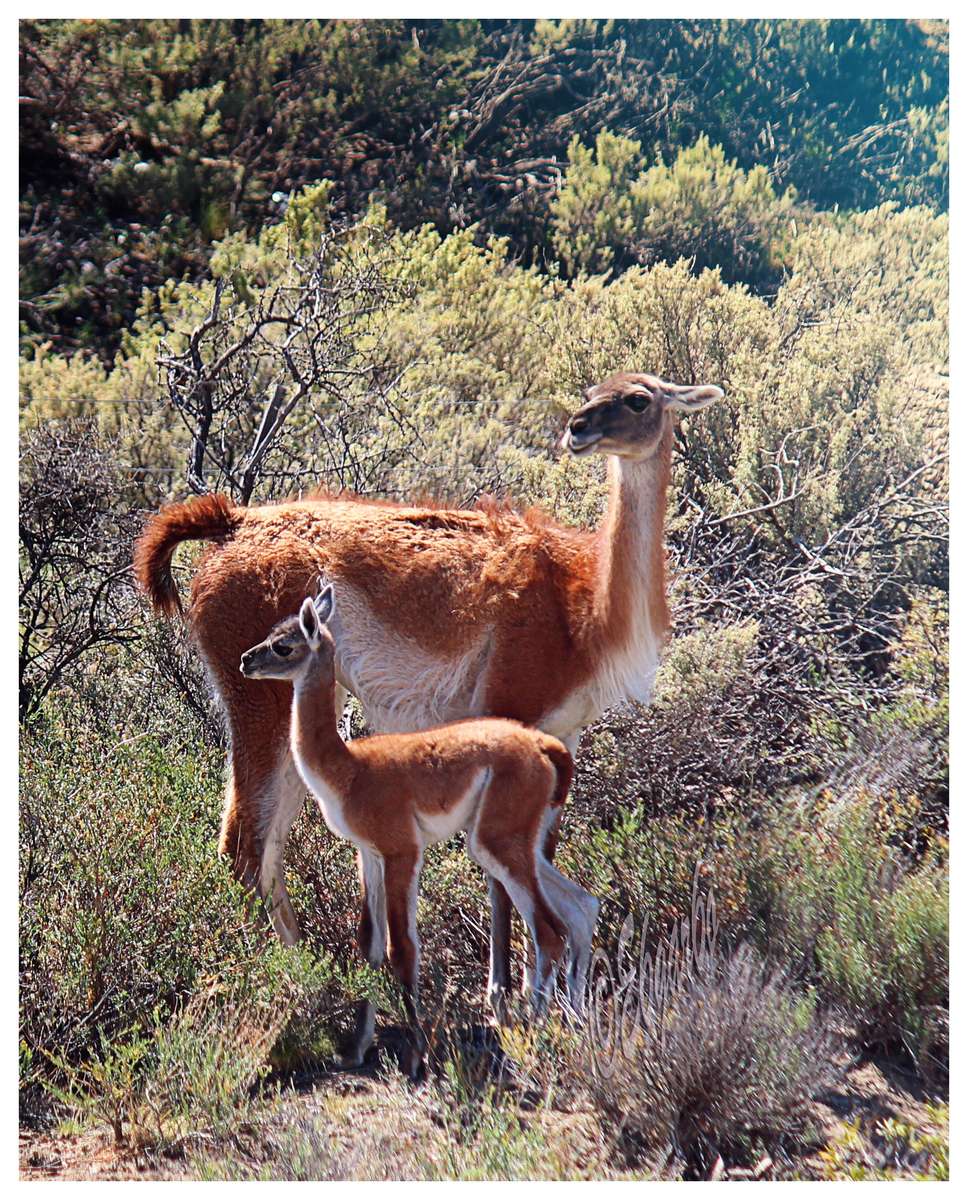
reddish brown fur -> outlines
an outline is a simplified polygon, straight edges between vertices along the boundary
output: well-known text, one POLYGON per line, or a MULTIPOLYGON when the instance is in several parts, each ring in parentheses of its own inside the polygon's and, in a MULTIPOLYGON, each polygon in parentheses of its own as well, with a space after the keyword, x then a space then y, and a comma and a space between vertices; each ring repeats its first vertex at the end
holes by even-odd
POLYGON ((385 854, 411 850, 413 814, 432 817, 450 811, 483 765, 491 770, 494 781, 488 789, 488 829, 503 839, 522 841, 533 846, 546 807, 561 806, 570 786, 573 764, 567 748, 557 739, 515 721, 473 718, 417 733, 375 735, 346 743, 340 736, 334 715, 332 670, 320 672, 315 687, 301 702, 296 737, 298 754, 344 799, 346 818, 360 838, 385 854))
POLYGON ((176 545, 185 540, 218 540, 230 536, 239 523, 227 497, 220 495, 206 495, 188 502, 168 505, 162 512, 151 518, 135 548, 134 567, 136 578, 156 609, 171 616, 182 610, 181 601, 171 573, 171 561, 176 545))
POLYGON ((597 574, 608 530, 595 534, 555 526, 547 517, 499 511, 440 512, 344 499, 288 502, 256 508, 228 510, 224 497, 206 497, 210 523, 205 525, 200 502, 169 506, 152 519, 136 550, 137 576, 157 608, 172 611, 171 554, 179 539, 212 536, 223 539, 204 555, 193 580, 189 616, 194 634, 214 677, 227 712, 233 747, 246 746, 245 778, 239 779, 233 754, 233 777, 221 842, 222 851, 244 863, 260 816, 247 799, 267 782, 288 736, 288 691, 272 681, 245 685, 238 672, 239 656, 312 590, 321 571, 364 590, 376 613, 397 631, 437 654, 458 653, 491 624, 499 630, 485 700, 489 712, 534 724, 593 671, 607 632, 594 618, 596 602, 610 601, 608 633, 618 642, 626 635, 628 609, 596 594, 597 574), (447 622, 427 622, 428 611, 451 614, 447 622))
MULTIPOLYGON (((570 929, 543 889, 538 872, 546 850, 540 839, 550 812, 564 803, 574 768, 566 746, 543 732, 507 720, 476 719, 453 723, 423 732, 376 736, 344 743, 339 733, 334 710, 335 677, 333 644, 328 631, 321 629, 312 651, 294 620, 277 625, 267 639, 243 655, 243 669, 250 678, 265 674, 292 679, 297 684, 291 737, 294 755, 307 782, 315 788, 327 820, 354 844, 382 858, 392 968, 402 984, 416 1026, 418 950, 411 934, 415 911, 415 880, 426 844, 451 836, 459 827, 468 829, 468 850, 487 867, 497 864, 526 896, 542 958, 539 988, 542 992, 563 953, 570 929), (286 642, 291 648, 281 660, 271 647, 286 642)), ((360 927, 361 952, 372 961, 373 916, 369 913, 360 927)))

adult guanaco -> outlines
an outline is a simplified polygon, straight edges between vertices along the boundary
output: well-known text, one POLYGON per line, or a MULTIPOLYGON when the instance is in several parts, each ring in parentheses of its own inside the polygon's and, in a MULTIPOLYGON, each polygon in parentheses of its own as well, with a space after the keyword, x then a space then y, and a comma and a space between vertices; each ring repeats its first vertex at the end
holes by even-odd
MULTIPOLYGON (((237 670, 240 653, 298 605, 320 576, 339 586, 339 611, 331 622, 337 682, 360 698, 369 727, 380 732, 420 728, 481 714, 517 719, 558 736, 574 754, 581 731, 611 706, 628 699, 648 701, 668 625, 663 534, 675 412, 696 412, 724 394, 714 385, 678 385, 644 373, 619 373, 587 390, 562 439, 571 453, 608 455, 609 499, 604 521, 596 532, 559 526, 543 515, 484 504, 472 511, 411 506, 326 495, 245 509, 216 494, 166 507, 150 521, 135 551, 136 574, 157 610, 175 614, 181 607, 171 570, 172 553, 182 540, 203 539, 214 542, 195 572, 188 615, 195 639, 226 713, 231 745, 229 776, 220 843, 240 879, 266 897, 277 933, 286 942, 298 940, 299 928, 284 884, 283 854, 289 831, 306 793, 289 749, 290 689, 273 680, 247 685, 237 670)), ((509 985, 510 906, 501 883, 492 882, 491 994, 496 1003, 509 985)))
MULTIPOLYGON (((466 831, 468 852, 490 877, 501 883, 530 931, 535 956, 530 988, 534 1011, 544 1011, 554 970, 567 944, 570 956, 566 983, 571 1007, 581 1013, 592 935, 600 904, 592 895, 560 873, 545 854, 545 839, 566 798, 572 779, 572 758, 563 743, 545 733, 505 719, 466 720, 417 733, 398 733, 343 742, 336 717, 335 645, 327 626, 334 614, 334 589, 330 584, 303 602, 298 614, 279 622, 264 641, 242 654, 240 670, 245 678, 286 681, 294 687, 289 744, 299 776, 318 802, 328 828, 357 847, 364 871, 367 903, 359 933, 360 951, 374 968, 383 964, 388 930, 391 965, 400 984, 419 1059, 424 1051, 418 1000, 419 952, 416 917, 418 881, 425 847, 466 831)), ((373 1008, 364 1000, 351 1059, 360 1063, 373 1037, 373 1008)))

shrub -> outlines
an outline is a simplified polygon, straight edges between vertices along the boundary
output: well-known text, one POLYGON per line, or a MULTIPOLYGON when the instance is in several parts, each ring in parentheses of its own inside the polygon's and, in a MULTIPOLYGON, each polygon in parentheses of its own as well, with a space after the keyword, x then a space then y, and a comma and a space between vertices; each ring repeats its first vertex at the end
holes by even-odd
MULTIPOLYGON (((221 797, 221 754, 197 749, 176 734, 169 714, 166 738, 143 732, 126 743, 107 745, 82 725, 53 719, 21 741, 20 990, 23 1101, 28 1115, 43 1116, 40 1088, 45 1080, 63 1080, 68 1067, 80 1071, 80 1090, 105 1100, 129 1051, 146 1046, 138 1078, 152 1058, 178 1056, 172 1047, 199 1023, 198 1052, 205 1050, 202 1028, 220 1029, 230 1039, 233 1023, 248 1021, 248 1001, 281 1024, 259 1052, 266 1060, 280 1034, 279 1061, 288 1066, 332 1054, 338 1018, 362 985, 355 967, 346 972, 331 956, 286 954, 252 925, 248 903, 215 849, 221 797), (242 980, 230 1006, 215 1011, 203 1007, 216 979, 242 980)), ((200 1059, 196 1066, 215 1077, 222 1068, 200 1059)), ((225 1046, 226 1063, 236 1052, 225 1046)))
POLYGON ((753 882, 757 902, 765 916, 765 945, 771 954, 812 980, 821 995, 851 1016, 865 1045, 903 1046, 933 1076, 946 1071, 948 982, 948 887, 945 843, 936 841, 923 859, 914 862, 897 843, 906 841, 914 804, 890 792, 878 797, 861 785, 851 793, 826 790, 815 805, 802 804, 797 814, 779 812, 763 836, 761 869, 753 882))
POLYGON ((641 213, 633 197, 632 186, 641 163, 641 143, 603 130, 598 134, 593 151, 574 138, 568 148, 569 165, 561 188, 551 206, 553 226, 553 244, 567 271, 573 274, 579 271, 604 271, 615 265, 625 266, 635 258, 631 248, 641 213))
POLYGON ((110 1041, 128 1031, 130 1041, 148 1035, 155 1008, 170 1011, 193 992, 202 976, 218 971, 225 961, 251 953, 241 897, 214 853, 219 767, 213 754, 194 754, 172 737, 163 744, 143 736, 133 744, 111 747, 79 736, 76 725, 64 739, 64 727, 53 719, 43 731, 25 735, 21 745, 20 970, 21 1039, 32 1054, 33 1075, 21 1084, 35 1086, 47 1065, 45 1053, 55 1051, 59 1059, 75 1063, 102 1054, 110 1041))
POLYGON ((695 1170, 709 1171, 717 1156, 749 1156, 755 1144, 775 1146, 803 1132, 808 1102, 836 1079, 836 1040, 805 998, 795 992, 783 972, 766 967, 752 948, 744 945, 731 954, 697 955, 691 968, 682 972, 668 994, 660 994, 652 976, 647 992, 645 1021, 610 1074, 592 1072, 591 1092, 627 1154, 647 1156, 660 1165, 671 1153, 683 1159, 695 1170))
POLYGON ((36 714, 50 693, 76 674, 80 661, 97 649, 121 646, 134 636, 133 594, 124 585, 135 522, 120 500, 125 487, 116 458, 117 447, 103 441, 90 421, 56 424, 24 432, 21 443, 21 479, 19 517, 19 580, 20 636, 18 670, 21 721, 36 714))
POLYGON ((763 161, 781 182, 823 207, 861 208, 887 201, 947 204, 947 24, 925 21, 500 20, 282 21, 277 20, 25 21, 21 27, 21 275, 24 342, 33 349, 54 338, 59 349, 92 348, 108 361, 134 315, 143 288, 204 272, 210 241, 228 230, 254 230, 285 205, 287 195, 320 178, 332 180, 338 205, 358 211, 379 195, 402 227, 478 228, 482 235, 508 235, 518 257, 542 256, 549 243, 549 211, 569 143, 589 144, 606 129, 618 138, 645 137, 666 163, 703 133, 746 171, 763 161))
POLYGON ((641 164, 639 143, 604 131, 598 135, 594 154, 575 139, 569 147, 569 165, 562 188, 552 205, 553 242, 568 271, 597 271, 634 264, 672 263, 682 258, 693 260, 696 271, 717 267, 728 282, 744 281, 763 290, 776 283, 788 253, 793 212, 793 193, 777 196, 766 168, 758 165, 747 172, 726 159, 723 149, 702 135, 693 146, 680 150, 671 165, 659 158, 654 166, 634 172, 641 164))
POLYGON ((153 1027, 149 1036, 123 1037, 103 1045, 98 1056, 76 1065, 51 1054, 50 1058, 66 1082, 47 1085, 52 1094, 82 1123, 108 1121, 117 1145, 125 1141, 133 1148, 154 1153, 180 1151, 205 1139, 233 1140, 255 1111, 250 1101, 250 1088, 268 1072, 268 1053, 290 1014, 283 995, 274 996, 271 1004, 260 1003, 252 996, 249 980, 224 995, 212 988, 196 995, 166 1022, 155 1010, 153 1027))

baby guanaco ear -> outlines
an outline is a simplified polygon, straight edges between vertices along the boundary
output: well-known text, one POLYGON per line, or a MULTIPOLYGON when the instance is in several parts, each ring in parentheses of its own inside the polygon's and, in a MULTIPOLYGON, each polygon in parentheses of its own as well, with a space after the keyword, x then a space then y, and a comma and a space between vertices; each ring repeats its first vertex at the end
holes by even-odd
POLYGON ((671 409, 686 412, 695 412, 722 398, 724 393, 720 387, 713 385, 681 385, 668 383, 663 380, 662 385, 664 394, 663 398, 667 407, 671 409))
POLYGON ((310 598, 305 598, 299 613, 299 621, 301 630, 311 648, 315 649, 320 639, 320 625, 315 605, 310 598))
POLYGON ((330 619, 334 610, 335 602, 334 591, 332 583, 321 588, 314 602, 315 610, 317 616, 320 624, 326 624, 330 619))

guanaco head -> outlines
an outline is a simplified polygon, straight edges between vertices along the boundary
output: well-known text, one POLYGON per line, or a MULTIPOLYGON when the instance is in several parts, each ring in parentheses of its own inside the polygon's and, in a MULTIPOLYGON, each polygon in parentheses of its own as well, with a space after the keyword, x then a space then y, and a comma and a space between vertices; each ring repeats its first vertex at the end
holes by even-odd
POLYGON ((636 373, 619 373, 585 391, 583 404, 570 419, 561 444, 575 455, 594 453, 611 454, 633 459, 649 459, 658 446, 674 411, 694 412, 723 397, 723 390, 713 385, 681 385, 668 382, 651 375, 636 373))
POLYGON ((275 625, 265 641, 246 651, 241 658, 240 670, 247 678, 262 679, 295 680, 313 661, 319 665, 332 665, 334 649, 332 637, 326 625, 332 615, 334 607, 333 588, 331 584, 320 590, 315 599, 305 598, 298 615, 286 618, 275 625))

